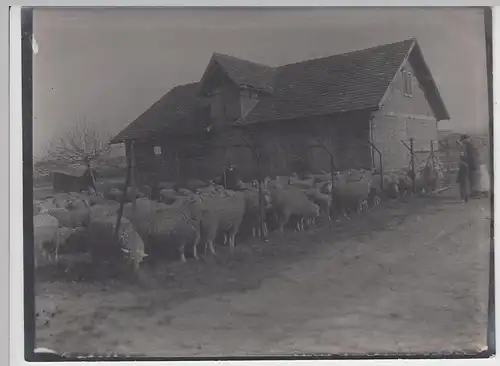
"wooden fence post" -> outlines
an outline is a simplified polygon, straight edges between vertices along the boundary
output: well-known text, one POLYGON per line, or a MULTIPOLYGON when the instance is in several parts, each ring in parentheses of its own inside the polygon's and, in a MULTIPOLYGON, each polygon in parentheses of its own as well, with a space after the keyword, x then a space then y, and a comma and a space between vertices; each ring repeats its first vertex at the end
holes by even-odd
POLYGON ((414 140, 412 136, 410 139, 410 151, 411 157, 412 177, 412 186, 413 192, 415 195, 416 191, 416 171, 415 167, 414 148, 414 140))
POLYGON ((127 166, 126 177, 123 190, 123 194, 120 203, 120 207, 117 216, 117 221, 115 227, 114 236, 117 237, 120 227, 121 223, 121 219, 123 215, 123 210, 126 197, 126 193, 129 186, 132 165, 131 164, 131 142, 126 140, 126 150, 127 166))

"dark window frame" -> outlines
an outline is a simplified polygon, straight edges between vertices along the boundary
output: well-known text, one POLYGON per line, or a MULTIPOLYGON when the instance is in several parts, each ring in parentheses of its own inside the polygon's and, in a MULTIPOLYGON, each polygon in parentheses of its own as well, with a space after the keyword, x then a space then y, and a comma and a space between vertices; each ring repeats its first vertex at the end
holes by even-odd
POLYGON ((413 81, 412 74, 410 71, 404 70, 402 71, 403 87, 403 92, 404 96, 408 97, 412 97, 413 95, 413 81))

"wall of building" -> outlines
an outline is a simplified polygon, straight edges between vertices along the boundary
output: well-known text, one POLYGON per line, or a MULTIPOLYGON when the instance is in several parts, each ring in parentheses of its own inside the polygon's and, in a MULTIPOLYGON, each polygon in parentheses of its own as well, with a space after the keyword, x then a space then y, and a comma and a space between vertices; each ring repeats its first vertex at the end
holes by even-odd
POLYGON ((194 178, 208 180, 222 175, 224 168, 230 163, 237 167, 243 180, 258 179, 257 159, 247 143, 255 150, 260 151, 261 169, 264 176, 288 175, 294 172, 298 173, 305 172, 318 173, 331 170, 330 155, 325 149, 334 153, 334 163, 337 170, 356 168, 370 169, 372 165, 371 150, 369 143, 369 113, 346 115, 342 117, 323 116, 299 120, 264 123, 257 124, 246 130, 236 129, 220 129, 210 134, 190 137, 162 137, 157 144, 162 147, 162 154, 158 157, 154 155, 154 142, 136 143, 136 152, 137 178, 139 184, 147 184, 151 181, 173 181, 194 178), (205 143, 205 149, 196 149, 192 146, 201 143, 205 143), (318 135, 323 146, 314 137, 318 135), (179 150, 178 160, 175 150, 179 150))
MULTIPOLYGON (((412 75, 412 86, 413 92, 411 97, 404 95, 403 86, 403 72, 398 72, 379 111, 374 112, 371 125, 372 141, 382 151, 383 157, 384 169, 391 170, 409 167, 410 162, 410 151, 401 143, 403 139, 409 146, 409 139, 414 138, 414 149, 418 151, 423 150, 430 150, 431 140, 438 141, 438 127, 435 115, 430 105, 423 89, 415 75, 411 62, 407 61, 403 66, 402 71, 409 71, 412 75)), ((425 160, 428 154, 422 153, 417 155, 417 164, 425 160)), ((374 162, 375 167, 380 167, 376 156, 374 162)))

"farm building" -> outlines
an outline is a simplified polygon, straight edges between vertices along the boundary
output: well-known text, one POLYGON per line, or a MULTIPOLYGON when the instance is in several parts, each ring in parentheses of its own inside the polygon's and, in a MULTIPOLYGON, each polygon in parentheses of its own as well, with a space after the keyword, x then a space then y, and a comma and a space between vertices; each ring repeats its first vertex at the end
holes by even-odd
POLYGON ((315 173, 323 170, 330 171, 331 162, 336 170, 363 168, 380 169, 380 150, 384 169, 389 170, 408 167, 410 162, 409 150, 401 142, 413 138, 415 149, 429 149, 430 141, 438 139, 438 121, 450 118, 417 41, 411 39, 352 52, 275 67, 267 66, 217 53, 213 55, 199 82, 175 87, 130 124, 113 139, 112 143, 133 141, 137 176, 141 183, 147 183, 153 178, 161 180, 206 179, 221 175, 228 162, 236 166, 244 179, 255 177, 257 166, 255 151, 259 154, 259 165, 263 174, 272 176, 304 171, 315 173))
MULTIPOLYGON (((92 184, 92 177, 88 168, 84 166, 66 166, 68 167, 51 168, 51 175, 53 184, 53 188, 55 192, 79 192, 82 190, 87 190, 92 184)), ((92 169, 93 176, 96 177, 96 172, 92 169)))

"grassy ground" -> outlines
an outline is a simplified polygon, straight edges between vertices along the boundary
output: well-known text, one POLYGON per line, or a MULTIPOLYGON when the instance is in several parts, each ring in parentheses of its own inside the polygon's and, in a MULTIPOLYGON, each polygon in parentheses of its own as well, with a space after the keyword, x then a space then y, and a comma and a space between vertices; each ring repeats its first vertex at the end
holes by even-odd
POLYGON ((441 197, 388 202, 361 217, 337 223, 325 223, 307 232, 274 234, 266 244, 257 241, 237 242, 236 252, 230 256, 226 247, 221 247, 216 258, 208 255, 197 261, 191 260, 186 264, 171 261, 153 270, 145 267, 138 281, 113 280, 76 283, 62 279, 47 281, 40 276, 36 284, 37 326, 36 333, 37 345, 53 348, 60 352, 140 354, 150 356, 226 356, 306 353, 425 352, 477 350, 486 344, 486 313, 488 282, 489 201, 475 199, 465 206, 457 201, 457 191, 446 191, 441 197))

